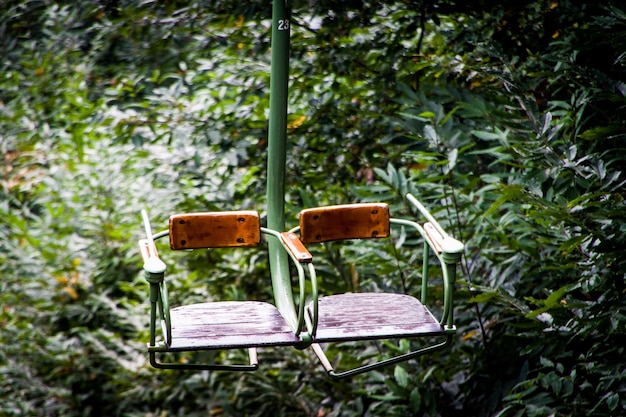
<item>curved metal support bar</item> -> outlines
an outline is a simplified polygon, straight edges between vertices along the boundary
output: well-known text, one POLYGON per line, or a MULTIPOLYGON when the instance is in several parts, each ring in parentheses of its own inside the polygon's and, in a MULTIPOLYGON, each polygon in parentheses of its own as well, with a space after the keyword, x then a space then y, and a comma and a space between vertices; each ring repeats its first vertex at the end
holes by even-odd
POLYGON ((169 301, 167 287, 165 281, 164 281, 159 284, 160 289, 159 294, 160 297, 158 305, 159 305, 161 324, 161 328, 165 342, 169 347, 172 342, 172 338, 171 323, 169 301))
MULTIPOLYGON (((312 306, 313 314, 313 318, 311 319, 310 315, 306 313, 305 317, 307 328, 310 336, 313 340, 315 338, 317 329, 319 313, 318 314, 319 306, 319 294, 317 284, 316 270, 311 262, 308 266, 311 285, 312 306)), ((299 225, 289 229, 287 233, 292 233, 296 234, 300 229, 299 225)))
MULTIPOLYGON (((407 201, 417 209, 439 233, 442 237, 441 248, 441 252, 450 255, 452 255, 454 259, 458 253, 459 259, 464 250, 464 246, 463 243, 449 236, 437 221, 430 213, 413 195, 409 193, 406 196, 407 201)), ((458 262, 455 258, 452 262, 458 262)))
MULTIPOLYGON (((431 225, 435 230, 430 232, 414 221, 402 219, 391 219, 391 224, 401 225, 414 228, 421 234, 428 246, 438 258, 442 272, 444 285, 444 302, 443 313, 440 322, 442 325, 453 326, 453 311, 454 285, 456 278, 456 265, 460 260, 464 247, 462 243, 446 234, 441 234, 439 230, 440 226, 433 224, 434 219, 420 203, 420 205, 428 215, 427 218, 430 222, 426 225, 431 225), (438 237, 433 236, 433 234, 440 233, 438 237)), ((425 286, 428 272, 427 261, 428 263, 428 251, 425 249, 423 263, 422 302, 425 303, 426 299, 426 290, 425 286)), ((415 198, 411 196, 415 201, 419 204, 415 198)))
POLYGON ((165 230, 154 234, 152 238, 154 239, 152 240, 157 240, 161 238, 169 235, 169 230, 165 230))
POLYGON ((422 237, 428 244, 434 253, 438 253, 436 244, 432 240, 421 225, 414 221, 410 220, 395 218, 391 218, 389 222, 393 225, 397 225, 409 227, 417 230, 422 237))
POLYGON ((428 260, 429 256, 429 245, 427 241, 424 241, 423 248, 423 252, 422 257, 423 255, 422 270, 422 284, 420 301, 425 305, 427 300, 429 269, 429 264, 428 260))
POLYGON ((259 368, 256 348, 248 348, 249 358, 249 365, 234 365, 212 364, 201 364, 193 363, 189 364, 179 363, 168 363, 158 362, 156 358, 157 351, 150 351, 149 354, 150 364, 155 368, 164 369, 187 370, 200 370, 223 371, 241 371, 246 372, 255 371, 259 368))
POLYGON ((376 369, 405 361, 442 349, 451 344, 453 336, 452 334, 448 334, 443 342, 390 358, 381 361, 373 364, 365 365, 345 371, 337 372, 332 365, 320 345, 315 343, 311 345, 314 352, 327 373, 334 379, 339 379, 364 373, 376 369))
MULTIPOLYGON (((283 234, 269 228, 261 227, 262 233, 276 238, 295 266, 298 275, 299 291, 299 303, 297 313, 297 319, 295 328, 293 328, 295 334, 299 336, 304 328, 305 324, 306 285, 306 278, 304 269, 302 265, 309 264, 309 272, 311 272, 311 260, 307 257, 303 258, 301 254, 294 253, 294 252, 284 239, 283 234)), ((293 300, 293 296, 291 293, 291 286, 288 288, 274 288, 274 294, 288 294, 288 296, 281 300, 276 300, 276 306, 282 314, 284 306, 288 304, 290 300, 293 300)), ((273 280, 273 286, 278 285, 282 287, 283 281, 279 281, 273 280)))
POLYGON ((418 201, 416 197, 409 193, 407 193, 405 197, 410 204, 414 207, 417 208, 420 213, 426 218, 428 222, 432 223, 437 229, 442 236, 447 236, 447 234, 437 221, 423 205, 418 201))
POLYGON ((454 285, 454 278, 455 273, 456 265, 451 265, 445 264, 442 269, 444 286, 444 304, 443 313, 439 323, 442 325, 453 326, 453 309, 454 285), (452 268, 452 276, 450 276, 450 268, 452 268))
POLYGON ((308 314, 305 316, 310 320, 307 320, 307 327, 310 335, 313 340, 316 336, 317 329, 319 313, 318 311, 319 297, 317 285, 317 281, 316 272, 314 267, 312 263, 308 265, 309 271, 309 275, 311 283, 312 307, 313 313, 312 324, 308 314))

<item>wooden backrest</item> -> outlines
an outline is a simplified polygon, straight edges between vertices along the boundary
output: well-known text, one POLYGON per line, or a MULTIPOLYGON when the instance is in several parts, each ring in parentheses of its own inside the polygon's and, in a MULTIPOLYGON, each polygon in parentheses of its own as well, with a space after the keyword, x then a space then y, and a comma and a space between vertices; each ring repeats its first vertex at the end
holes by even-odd
POLYGON ((174 215, 169 218, 169 236, 171 250, 226 247, 249 247, 258 245, 261 239, 260 218, 258 213, 254 211, 231 211, 225 212, 188 213, 174 215))
POLYGON ((383 238, 390 236, 390 218, 388 205, 383 203, 360 203, 356 204, 339 205, 306 209, 300 212, 300 239, 305 244, 347 239, 360 239, 383 238))

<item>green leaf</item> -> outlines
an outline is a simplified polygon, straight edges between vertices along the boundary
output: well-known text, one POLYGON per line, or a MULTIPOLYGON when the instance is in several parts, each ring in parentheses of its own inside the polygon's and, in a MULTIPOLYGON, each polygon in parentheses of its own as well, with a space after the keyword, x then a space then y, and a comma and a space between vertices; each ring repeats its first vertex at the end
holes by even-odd
POLYGON ((514 184, 515 185, 506 186, 501 188, 502 195, 488 208, 484 215, 489 216, 493 215, 503 204, 509 201, 515 200, 524 195, 524 190, 520 185, 514 184))
POLYGON ((541 314, 555 308, 559 308, 563 307, 561 303, 565 294, 573 289, 577 284, 568 284, 552 292, 544 301, 540 300, 534 300, 537 302, 543 304, 543 307, 536 310, 530 312, 526 314, 526 318, 535 318, 541 314))
POLYGON ((409 382, 409 376, 407 372, 403 366, 397 365, 394 370, 394 377, 397 383, 400 387, 405 388, 408 386, 409 382))
POLYGON ((489 141, 493 140, 497 140, 499 137, 499 135, 494 133, 484 131, 480 131, 474 130, 470 132, 475 136, 480 139, 489 141))
POLYGON ((468 301, 470 303, 484 303, 498 297, 498 293, 495 291, 488 291, 490 292, 485 292, 475 296, 471 297, 468 301))
POLYGON ((421 409, 422 398, 419 392, 418 388, 414 388, 411 392, 409 398, 409 402, 411 411, 414 413, 418 413, 421 409))
POLYGON ((611 392, 613 393, 609 393, 606 399, 607 407, 608 407, 610 411, 615 411, 617 408, 619 404, 619 394, 615 392, 611 392))
POLYGON ((592 238, 588 235, 582 235, 580 236, 576 236, 567 240, 559 245, 559 250, 566 252, 571 252, 571 251, 579 249, 582 244, 592 238))

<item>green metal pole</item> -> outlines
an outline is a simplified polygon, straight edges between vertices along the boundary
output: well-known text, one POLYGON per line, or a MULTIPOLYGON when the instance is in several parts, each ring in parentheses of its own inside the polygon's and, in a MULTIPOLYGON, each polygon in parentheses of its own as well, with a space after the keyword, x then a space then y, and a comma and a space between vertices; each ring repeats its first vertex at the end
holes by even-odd
MULTIPOLYGON (((289 50, 291 21, 288 0, 274 0, 272 12, 271 65, 270 98, 269 128, 268 135, 267 188, 267 220, 268 228, 279 231, 285 231, 285 174, 286 156, 287 104, 289 65, 289 50)), ((297 316, 294 305, 289 272, 288 256, 279 243, 273 239, 269 241, 269 257, 275 300, 277 307, 294 330, 297 326, 297 316)))

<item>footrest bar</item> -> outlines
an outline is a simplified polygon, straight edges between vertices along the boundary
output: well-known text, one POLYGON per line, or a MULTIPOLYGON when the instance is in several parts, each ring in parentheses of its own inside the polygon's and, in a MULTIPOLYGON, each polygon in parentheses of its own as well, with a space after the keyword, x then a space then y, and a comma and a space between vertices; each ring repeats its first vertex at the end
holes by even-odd
POLYGON ((451 343, 453 336, 448 334, 445 341, 414 351, 383 360, 373 364, 365 365, 342 372, 336 372, 327 357, 325 353, 319 344, 313 344, 311 345, 315 354, 326 371, 333 379, 339 379, 364 373, 376 369, 412 359, 437 350, 443 349, 451 343))
POLYGON ((249 372, 258 370, 258 357, 256 349, 253 347, 248 349, 249 361, 249 365, 237 364, 232 365, 218 364, 184 363, 168 363, 158 362, 156 358, 156 352, 149 352, 150 364, 155 368, 164 369, 187 370, 200 370, 223 371, 234 371, 249 372))

